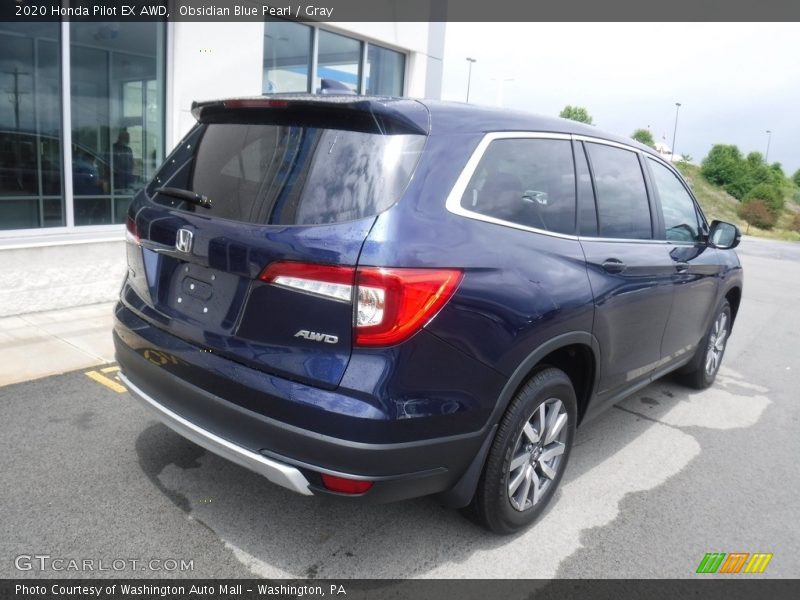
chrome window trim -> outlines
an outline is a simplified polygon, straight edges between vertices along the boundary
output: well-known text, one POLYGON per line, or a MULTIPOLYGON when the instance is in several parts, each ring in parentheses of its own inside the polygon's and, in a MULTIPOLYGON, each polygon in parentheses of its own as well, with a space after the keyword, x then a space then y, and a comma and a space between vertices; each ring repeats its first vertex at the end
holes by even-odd
POLYGON ((639 155, 645 155, 642 151, 632 146, 600 138, 583 135, 535 131, 499 131, 485 134, 473 152, 451 190, 444 205, 448 211, 462 217, 515 229, 562 239, 577 241, 649 244, 668 244, 673 242, 667 240, 620 238, 606 238, 559 233, 523 225, 486 215, 464 208, 461 204, 461 199, 465 190, 484 154, 489 145, 494 141, 500 139, 549 139, 592 142, 621 148, 635 153, 639 155))
POLYGON ((615 147, 633 152, 637 154, 645 155, 645 153, 640 149, 627 144, 601 138, 578 134, 573 134, 572 139, 576 141, 580 141, 592 143, 596 143, 615 147))

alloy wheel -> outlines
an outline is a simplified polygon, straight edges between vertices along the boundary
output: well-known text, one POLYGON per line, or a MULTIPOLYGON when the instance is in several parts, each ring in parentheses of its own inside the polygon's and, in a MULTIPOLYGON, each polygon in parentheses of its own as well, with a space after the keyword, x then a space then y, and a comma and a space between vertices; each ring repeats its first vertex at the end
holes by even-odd
POLYGON ((558 473, 566 446, 568 414, 563 403, 558 398, 550 398, 540 404, 526 422, 514 447, 507 475, 507 485, 508 497, 512 507, 518 511, 524 511, 536 505, 548 490, 558 473))
POLYGON ((717 317, 710 335, 706 354, 705 371, 708 376, 712 376, 719 367, 724 351, 728 333, 728 316, 725 312, 721 312, 717 317))

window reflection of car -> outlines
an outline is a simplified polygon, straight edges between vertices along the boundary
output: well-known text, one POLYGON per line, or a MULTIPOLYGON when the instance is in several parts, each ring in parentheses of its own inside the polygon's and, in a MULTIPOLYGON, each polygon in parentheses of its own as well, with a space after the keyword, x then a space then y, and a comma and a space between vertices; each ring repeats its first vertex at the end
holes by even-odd
MULTIPOLYGON (((0 194, 8 196, 47 195, 61 195, 61 140, 56 136, 17 131, 0 130, 0 194), (41 193, 38 187, 41 180, 41 193)), ((77 144, 72 144, 72 168, 73 194, 78 195, 101 195, 109 192, 108 177, 110 170, 108 162, 89 149, 77 144)))

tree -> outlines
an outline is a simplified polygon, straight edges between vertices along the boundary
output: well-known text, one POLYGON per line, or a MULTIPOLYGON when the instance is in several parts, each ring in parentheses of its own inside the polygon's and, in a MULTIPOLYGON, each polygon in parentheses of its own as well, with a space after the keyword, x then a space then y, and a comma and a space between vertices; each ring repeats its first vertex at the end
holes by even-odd
POLYGON ((800 214, 795 214, 791 224, 791 229, 796 232, 800 233, 800 214))
POLYGON ((701 173, 710 182, 723 187, 727 192, 739 200, 743 198, 745 194, 755 183, 750 176, 748 162, 742 155, 737 146, 733 145, 715 144, 702 163, 701 173))
POLYGON ((738 215, 750 225, 764 229, 771 229, 777 221, 777 216, 771 212, 764 202, 757 200, 740 205, 738 211, 738 215))
POLYGON ((737 146, 731 145, 716 144, 711 149, 702 163, 702 174, 709 182, 723 186, 735 180, 742 169, 743 158, 737 146))
POLYGON ((576 106, 566 105, 559 115, 562 118, 569 119, 591 125, 593 125, 593 120, 586 109, 587 108, 576 106))
POLYGON ((792 179, 795 184, 799 187, 800 187, 800 169, 799 169, 792 175, 792 179))
POLYGON ((655 148, 655 142, 651 132, 647 129, 640 128, 640 129, 635 130, 631 136, 633 139, 639 142, 652 148, 655 148))
POLYGON ((761 202, 777 217, 783 209, 784 205, 783 195, 781 189, 768 183, 760 183, 749 190, 745 195, 743 199, 743 203, 750 203, 754 201, 761 202))

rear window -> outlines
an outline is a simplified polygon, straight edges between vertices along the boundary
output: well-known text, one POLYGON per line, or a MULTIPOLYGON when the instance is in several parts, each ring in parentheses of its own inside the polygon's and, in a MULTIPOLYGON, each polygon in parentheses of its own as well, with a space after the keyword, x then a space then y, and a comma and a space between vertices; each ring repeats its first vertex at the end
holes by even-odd
POLYGON ((185 188, 208 197, 213 205, 209 210, 165 195, 155 195, 154 202, 205 215, 256 224, 307 225, 343 222, 375 215, 386 209, 399 199, 410 180, 424 145, 425 135, 385 134, 310 127, 266 124, 210 124, 205 127, 191 164, 186 164, 173 178, 160 174, 150 192, 159 185, 185 188))

